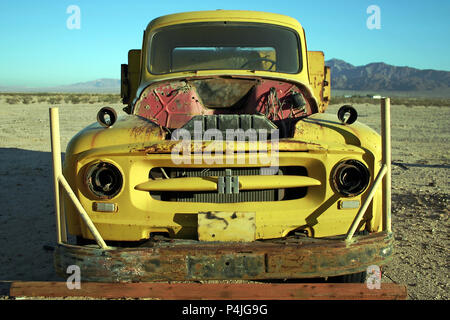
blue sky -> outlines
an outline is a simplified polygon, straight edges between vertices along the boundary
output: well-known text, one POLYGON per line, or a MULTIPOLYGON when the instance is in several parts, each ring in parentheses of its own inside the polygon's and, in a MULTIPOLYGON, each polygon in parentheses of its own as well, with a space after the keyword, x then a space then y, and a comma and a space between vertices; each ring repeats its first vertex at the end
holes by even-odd
POLYGON ((309 50, 323 50, 327 59, 339 58, 355 65, 362 65, 372 62, 382 62, 399 66, 409 66, 421 69, 450 70, 450 1, 446 0, 369 0, 316 1, 288 0, 281 1, 267 0, 190 1, 134 0, 123 1, 103 0, 42 0, 38 1, 18 0, 1 0, 0 5, 0 86, 52 86, 93 80, 100 78, 120 78, 120 63, 126 63, 128 49, 140 48, 144 29, 150 20, 162 15, 179 12, 202 10, 227 9, 267 11, 288 15, 298 19, 305 29, 309 50), (365 24, 370 15, 366 11, 370 5, 378 5, 381 15, 381 28, 369 30, 365 24), (77 5, 81 10, 80 29, 68 29, 66 23, 70 15, 66 11, 70 5, 77 5))

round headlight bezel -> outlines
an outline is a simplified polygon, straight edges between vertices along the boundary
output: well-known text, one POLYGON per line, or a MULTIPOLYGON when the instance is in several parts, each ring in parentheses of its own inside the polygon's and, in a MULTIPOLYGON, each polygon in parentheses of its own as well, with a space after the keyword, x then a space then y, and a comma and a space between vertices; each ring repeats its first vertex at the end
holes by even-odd
POLYGON ((368 187, 370 183, 370 177, 371 179, 370 171, 366 165, 362 162, 358 160, 354 159, 348 159, 339 162, 335 166, 332 171, 331 176, 331 183, 335 191, 345 197, 354 197, 359 195, 363 193, 368 187))
POLYGON ((89 165, 86 171, 85 179, 88 189, 96 198, 101 199, 111 199, 115 197, 122 191, 124 182, 122 173, 117 166, 109 162, 105 161, 100 161, 89 165))

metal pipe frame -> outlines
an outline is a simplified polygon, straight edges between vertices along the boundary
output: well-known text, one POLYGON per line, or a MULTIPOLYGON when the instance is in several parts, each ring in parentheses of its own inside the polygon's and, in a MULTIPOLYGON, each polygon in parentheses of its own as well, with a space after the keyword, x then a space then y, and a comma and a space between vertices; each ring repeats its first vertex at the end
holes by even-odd
POLYGON ((383 205, 382 209, 383 215, 383 231, 392 232, 391 221, 391 149, 390 106, 390 98, 381 98, 381 126, 382 148, 382 166, 374 182, 364 203, 361 207, 352 223, 350 228, 347 233, 345 241, 349 244, 361 220, 374 196, 376 190, 381 182, 383 182, 382 192, 383 198, 383 205))
POLYGON ((82 219, 86 224, 101 249, 109 249, 105 242, 87 213, 73 191, 63 175, 62 171, 59 124, 59 113, 58 108, 49 108, 50 116, 51 146, 52 148, 54 189, 57 237, 57 243, 60 244, 67 243, 66 219, 64 209, 61 202, 63 189, 65 191, 77 209, 82 219))
POLYGON ((383 98, 381 101, 381 113, 382 121, 381 132, 383 141, 382 158, 383 163, 387 166, 387 170, 383 186, 383 197, 384 195, 383 208, 384 215, 383 224, 383 229, 390 233, 392 232, 391 219, 391 161, 391 130, 390 123, 391 125, 390 104, 390 98, 383 98))

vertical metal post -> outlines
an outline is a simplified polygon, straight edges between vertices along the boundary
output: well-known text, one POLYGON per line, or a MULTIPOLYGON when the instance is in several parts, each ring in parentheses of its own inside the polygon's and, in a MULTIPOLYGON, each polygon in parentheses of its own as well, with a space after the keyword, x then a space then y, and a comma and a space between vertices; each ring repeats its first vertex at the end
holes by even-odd
POLYGON ((65 208, 64 210, 63 192, 62 188, 59 186, 58 188, 60 192, 59 198, 60 206, 60 212, 61 238, 62 242, 67 243, 67 232, 66 215, 65 208))
POLYGON ((65 226, 61 223, 66 220, 61 218, 61 207, 60 188, 58 178, 62 174, 61 155, 60 141, 59 126, 59 117, 58 108, 50 108, 50 124, 51 142, 53 165, 54 194, 55 200, 56 225, 57 231, 57 243, 60 244, 63 242, 67 242, 67 236, 65 226))
POLYGON ((381 120, 382 125, 381 127, 381 131, 383 142, 382 157, 382 161, 387 167, 386 174, 384 178, 383 189, 383 214, 384 212, 383 221, 383 230, 388 232, 392 232, 391 221, 391 129, 390 125, 391 121, 390 110, 390 98, 382 98, 381 101, 381 120))
POLYGON ((77 208, 79 213, 93 235, 99 246, 103 249, 108 249, 108 247, 93 223, 77 198, 71 189, 62 172, 60 140, 59 121, 59 117, 58 108, 50 108, 50 121, 51 141, 54 175, 54 185, 55 205, 56 217, 57 239, 57 244, 67 243, 67 235, 65 214, 61 204, 62 194, 62 189, 64 189, 69 197, 77 208))

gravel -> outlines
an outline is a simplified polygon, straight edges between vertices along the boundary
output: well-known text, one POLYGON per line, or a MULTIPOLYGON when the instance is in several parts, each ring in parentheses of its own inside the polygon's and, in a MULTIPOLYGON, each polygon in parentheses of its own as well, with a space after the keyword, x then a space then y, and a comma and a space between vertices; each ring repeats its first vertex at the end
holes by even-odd
MULTIPOLYGON (((395 252, 393 261, 383 268, 383 282, 392 282, 407 285, 409 299, 449 299, 450 294, 449 267, 449 168, 450 107, 417 106, 411 107, 393 105, 392 110, 392 155, 394 164, 392 170, 392 222, 395 239, 395 252)), ((14 105, 0 103, 0 155, 3 163, 0 169, 0 196, 2 207, 0 214, 0 239, 2 243, 0 250, 0 299, 7 299, 8 284, 12 281, 60 281, 53 271, 52 249, 55 242, 55 229, 48 112, 48 104, 14 105)), ((82 128, 95 121, 100 106, 89 104, 61 104, 60 109, 60 119, 62 150, 64 151, 69 139, 82 128)), ((359 114, 359 120, 380 131, 379 105, 362 104, 355 106, 359 114)), ((339 106, 333 105, 328 108, 327 113, 336 113, 339 106)), ((114 105, 120 115, 122 106, 114 105)))

